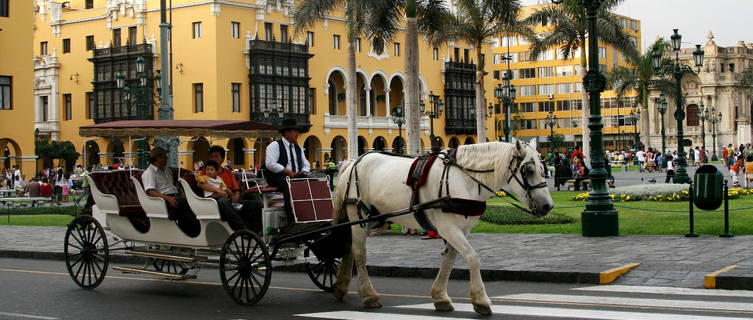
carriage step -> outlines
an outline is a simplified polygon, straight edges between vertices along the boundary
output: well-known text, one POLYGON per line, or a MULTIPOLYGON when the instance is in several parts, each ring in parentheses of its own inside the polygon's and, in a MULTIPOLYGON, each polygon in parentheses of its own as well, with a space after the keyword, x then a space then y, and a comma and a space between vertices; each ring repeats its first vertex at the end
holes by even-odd
POLYGON ((174 280, 179 280, 194 279, 198 277, 194 274, 179 274, 162 272, 144 269, 125 267, 118 266, 114 266, 112 270, 117 270, 126 273, 135 273, 146 274, 161 277, 168 278, 174 280))
POLYGON ((176 261, 183 262, 194 262, 205 261, 209 258, 206 256, 186 256, 167 254, 151 252, 139 251, 126 251, 125 253, 127 254, 145 257, 159 259, 176 261))

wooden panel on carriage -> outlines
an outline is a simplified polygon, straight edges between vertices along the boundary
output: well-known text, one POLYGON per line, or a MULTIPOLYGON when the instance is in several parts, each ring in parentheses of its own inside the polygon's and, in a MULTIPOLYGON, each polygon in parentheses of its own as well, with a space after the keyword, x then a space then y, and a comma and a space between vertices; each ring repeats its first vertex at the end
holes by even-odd
POLYGON ((333 207, 330 189, 326 179, 291 179, 288 183, 290 190, 293 212, 297 223, 306 223, 332 220, 333 207))

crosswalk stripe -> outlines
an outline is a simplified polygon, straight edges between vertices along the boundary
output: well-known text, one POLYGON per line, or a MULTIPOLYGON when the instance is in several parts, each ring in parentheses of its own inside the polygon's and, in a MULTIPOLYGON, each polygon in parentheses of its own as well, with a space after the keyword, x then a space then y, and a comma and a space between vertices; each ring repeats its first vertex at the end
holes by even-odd
MULTIPOLYGON (((517 315, 546 317, 567 318, 590 319, 619 320, 651 319, 656 320, 742 320, 751 318, 720 317, 716 316, 707 316, 680 314, 661 314, 653 313, 613 311, 563 308, 538 307, 518 306, 492 305, 492 311, 494 314, 517 315)), ((398 308, 429 310, 435 309, 431 302, 426 304, 422 304, 399 306, 398 308)), ((455 311, 466 312, 473 312, 473 306, 470 304, 454 304, 455 311)))
POLYGON ((514 294, 505 296, 495 297, 498 299, 528 301, 536 301, 591 304, 648 307, 694 309, 707 310, 742 311, 749 312, 753 312, 753 304, 749 303, 726 302, 710 301, 684 300, 651 299, 641 298, 612 297, 596 296, 561 295, 555 294, 514 294))
POLYGON ((474 319, 472 318, 454 318, 434 316, 411 315, 407 314, 379 313, 351 311, 335 311, 333 312, 325 312, 302 314, 296 314, 295 316, 300 317, 330 319, 355 320, 451 320, 474 319))
POLYGON ((605 286, 591 286, 571 289, 571 290, 586 291, 608 292, 629 293, 669 294, 678 295, 705 296, 736 297, 753 297, 753 291, 739 290, 707 289, 680 288, 676 287, 662 287, 640 286, 612 285, 605 286))

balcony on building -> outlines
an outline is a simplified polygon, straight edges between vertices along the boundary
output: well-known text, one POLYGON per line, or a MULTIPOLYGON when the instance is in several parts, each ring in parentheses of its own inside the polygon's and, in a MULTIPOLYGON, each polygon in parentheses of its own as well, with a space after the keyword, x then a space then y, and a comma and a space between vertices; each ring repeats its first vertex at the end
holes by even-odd
POLYGON ((475 103, 475 83, 476 65, 472 63, 457 61, 447 61, 444 66, 445 102, 445 131, 447 135, 456 134, 476 134, 476 122, 471 110, 475 103))
POLYGON ((145 94, 154 92, 153 68, 154 58, 151 44, 147 43, 140 44, 130 44, 105 48, 94 49, 92 58, 87 59, 94 64, 93 90, 91 111, 94 122, 98 123, 121 120, 149 120, 154 119, 154 111, 155 105, 151 103, 154 99, 153 94, 145 94), (146 89, 142 90, 141 95, 137 94, 136 90, 140 85, 136 62, 140 56, 144 58, 146 78, 146 89), (125 86, 131 90, 130 99, 126 102, 116 84, 116 76, 120 71, 125 77, 125 86))
POLYGON ((312 106, 314 92, 309 86, 308 62, 313 55, 309 53, 308 46, 304 44, 295 44, 288 41, 282 42, 251 39, 248 46, 248 57, 250 88, 250 99, 251 107, 250 120, 255 121, 276 124, 282 120, 277 117, 279 108, 283 108, 283 119, 295 118, 299 125, 310 126, 309 116, 313 113, 312 106))

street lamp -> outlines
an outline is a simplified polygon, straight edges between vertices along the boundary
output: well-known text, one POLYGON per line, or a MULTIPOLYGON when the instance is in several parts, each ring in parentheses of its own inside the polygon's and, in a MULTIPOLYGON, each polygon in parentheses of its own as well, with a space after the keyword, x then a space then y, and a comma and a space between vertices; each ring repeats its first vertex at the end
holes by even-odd
POLYGON ((702 101, 700 105, 699 114, 700 114, 699 119, 701 123, 702 129, 701 133, 702 137, 702 150, 706 150, 705 139, 705 123, 709 118, 709 112, 708 107, 707 109, 702 101))
POLYGON ((38 144, 40 143, 40 139, 39 128, 36 128, 34 131, 35 145, 35 154, 37 157, 37 159, 35 159, 35 173, 34 177, 38 176, 39 172, 38 166, 39 162, 38 155, 36 149, 37 147, 38 149, 38 144))
POLYGON ((666 154, 665 133, 664 117, 665 113, 667 110, 667 102, 664 93, 661 93, 660 97, 656 99, 656 104, 659 114, 660 112, 661 118, 661 127, 662 147, 662 154, 666 154))
POLYGON ((398 104, 391 112, 392 117, 392 121, 398 126, 399 134, 399 139, 397 143, 397 148, 394 152, 398 154, 403 154, 403 149, 402 142, 403 144, 402 131, 402 127, 406 121, 404 117, 404 113, 402 108, 402 104, 398 104))
POLYGON ((270 123, 277 123, 281 122, 284 116, 284 111, 282 105, 278 108, 276 105, 276 99, 273 98, 270 102, 268 106, 265 106, 263 112, 265 120, 269 120, 270 123))
POLYGON ((722 113, 721 111, 717 113, 716 112, 715 107, 712 106, 711 110, 711 114, 709 120, 711 122, 712 126, 712 140, 714 151, 713 149, 712 161, 717 161, 718 159, 716 151, 716 124, 720 122, 722 118, 722 113))
MULTIPOLYGON (((115 77, 116 88, 119 90, 122 103, 126 105, 131 104, 135 107, 135 111, 130 108, 126 108, 126 118, 130 119, 147 120, 152 119, 152 106, 161 104, 161 99, 159 95, 161 91, 161 80, 160 71, 157 69, 157 74, 152 80, 157 81, 156 87, 158 94, 154 93, 146 71, 146 64, 143 55, 139 55, 135 62, 136 72, 137 79, 127 79, 127 72, 118 72, 115 77), (134 83, 130 80, 137 80, 135 87, 130 87, 128 82, 134 83)), ((148 164, 148 139, 143 139, 138 141, 138 164, 139 168, 146 168, 148 164)))
MULTIPOLYGON (((578 0, 586 9, 588 24, 588 70, 583 79, 583 86, 589 94, 589 108, 590 114, 588 128, 590 129, 592 169, 588 175, 592 183, 592 189, 587 199, 586 208, 581 215, 583 236, 615 236, 619 234, 618 221, 618 213, 613 204, 606 185, 607 173, 605 169, 601 109, 600 96, 606 86, 606 79, 599 69, 599 48, 597 18, 603 0, 578 0)), ((552 0, 553 3, 561 3, 565 0, 552 0)))
POLYGON ((516 90, 515 86, 510 84, 509 69, 503 76, 503 83, 498 85, 494 91, 495 96, 500 104, 504 106, 505 120, 505 125, 503 130, 505 135, 505 141, 509 143, 510 141, 510 108, 515 99, 516 95, 516 90))
POLYGON ((423 100, 420 103, 420 113, 429 117, 430 119, 430 136, 432 153, 436 153, 439 151, 439 147, 437 143, 433 128, 433 120, 440 117, 443 112, 443 103, 439 96, 433 94, 433 91, 430 91, 429 99, 432 106, 431 110, 425 110, 425 104, 423 100))
POLYGON ((550 110, 548 114, 545 119, 545 128, 548 127, 550 128, 550 135, 549 139, 550 151, 554 154, 553 146, 554 128, 557 123, 558 118, 557 117, 557 116, 553 114, 553 110, 550 110))
POLYGON ((681 43, 681 35, 677 33, 678 29, 674 29, 674 33, 671 37, 671 42, 672 48, 675 54, 675 61, 669 63, 666 69, 662 69, 662 53, 657 50, 652 53, 652 62, 657 76, 672 75, 675 80, 675 91, 676 109, 674 116, 677 122, 677 129, 678 157, 676 174, 674 178, 675 183, 692 183, 687 173, 686 166, 687 165, 683 143, 684 139, 683 122, 685 118, 685 112, 683 108, 681 81, 685 73, 689 72, 695 75, 700 74, 700 69, 703 65, 704 52, 700 45, 696 45, 696 49, 693 53, 694 62, 696 70, 689 66, 681 63, 679 59, 679 54, 681 43))
POLYGON ((641 145, 637 128, 637 123, 640 118, 641 110, 637 109, 633 111, 630 111, 629 116, 631 119, 633 123, 634 127, 634 141, 633 148, 637 150, 640 149, 641 145))

